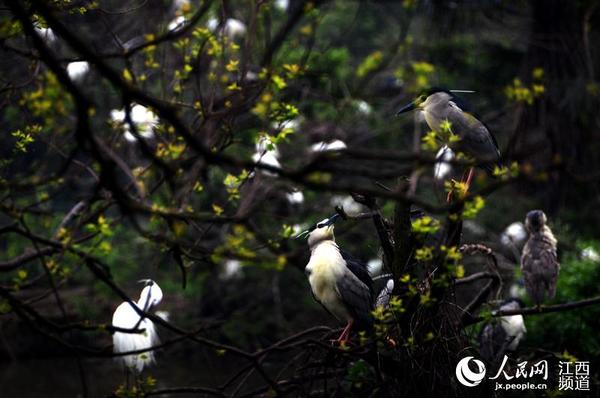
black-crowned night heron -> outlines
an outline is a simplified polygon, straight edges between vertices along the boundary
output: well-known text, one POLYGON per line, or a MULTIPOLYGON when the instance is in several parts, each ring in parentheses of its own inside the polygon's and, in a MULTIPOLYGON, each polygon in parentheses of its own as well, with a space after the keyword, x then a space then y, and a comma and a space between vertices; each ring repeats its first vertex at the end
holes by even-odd
MULTIPOLYGON (((475 160, 482 168, 491 173, 496 165, 499 165, 501 155, 496 140, 484 124, 469 112, 465 102, 458 97, 451 91, 440 88, 432 88, 427 90, 415 100, 398 111, 397 115, 416 109, 422 113, 429 128, 440 136, 443 129, 448 129, 458 140, 445 143, 455 152, 461 152, 475 160)), ((468 190, 473 174, 472 166, 468 171, 467 176, 463 175, 462 181, 468 190)))
MULTIPOLYGON (((515 351, 522 340, 524 339, 527 332, 522 314, 500 317, 499 321, 494 323, 489 323, 484 326, 479 336, 480 350, 481 357, 489 363, 494 363, 504 356, 505 351, 515 351)), ((515 298, 511 298, 502 303, 499 308, 501 311, 518 310, 524 306, 521 300, 515 298)))
POLYGON ((543 211, 539 210, 532 210, 526 215, 525 226, 529 234, 529 238, 522 251, 521 265, 526 291, 533 302, 539 307, 545 298, 550 298, 554 297, 556 289, 556 285, 560 267, 557 257, 557 241, 549 227, 546 225, 547 219, 543 211))
MULTIPOLYGON (((148 349, 159 344, 158 334, 152 321, 144 317, 140 316, 133 306, 145 312, 149 312, 160 303, 163 297, 162 291, 156 282, 148 279, 142 281, 145 285, 137 302, 124 302, 120 304, 114 312, 112 320, 113 326, 125 329, 143 329, 145 332, 137 333, 115 332, 113 335, 113 349, 115 353, 120 353, 148 349)), ((122 356, 118 357, 123 363, 127 372, 131 370, 140 373, 144 367, 154 363, 154 351, 148 351, 141 353, 122 356)))
POLYGON ((335 241, 334 234, 334 224, 339 214, 335 214, 331 217, 320 222, 298 236, 308 236, 308 244, 311 251, 310 259, 305 269, 311 288, 313 296, 324 308, 338 319, 348 322, 337 342, 346 342, 353 324, 362 329, 368 329, 372 323, 373 295, 372 280, 368 273, 366 265, 350 256, 339 248, 335 241))

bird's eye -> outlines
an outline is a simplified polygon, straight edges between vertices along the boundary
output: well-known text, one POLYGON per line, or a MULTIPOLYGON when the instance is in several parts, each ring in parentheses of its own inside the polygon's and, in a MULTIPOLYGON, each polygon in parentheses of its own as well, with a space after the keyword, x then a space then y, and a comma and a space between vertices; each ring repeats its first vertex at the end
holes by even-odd
POLYGON ((325 226, 326 225, 322 223, 318 223, 320 224, 316 224, 318 225, 315 227, 320 228, 321 228, 325 226))

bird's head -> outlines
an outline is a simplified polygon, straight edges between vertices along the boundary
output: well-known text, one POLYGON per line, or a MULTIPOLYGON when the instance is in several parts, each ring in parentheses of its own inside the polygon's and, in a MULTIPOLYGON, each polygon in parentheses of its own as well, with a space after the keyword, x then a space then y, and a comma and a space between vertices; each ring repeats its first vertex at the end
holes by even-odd
POLYGON ((529 233, 533 233, 541 231, 547 222, 547 218, 545 214, 542 210, 533 210, 528 212, 526 216, 525 223, 526 228, 529 233))
POLYGON ((143 279, 138 282, 140 283, 144 283, 145 287, 143 288, 138 302, 138 306, 146 312, 157 306, 162 300, 163 294, 161 289, 156 282, 150 279, 143 279))
MULTIPOLYGON (((397 113, 397 115, 413 110, 423 110, 433 105, 447 104, 452 101, 458 104, 465 103, 454 94, 458 92, 473 92, 468 90, 450 90, 438 87, 431 87, 421 92, 417 97, 417 98, 410 103, 402 107, 397 113)), ((462 110, 464 106, 460 106, 462 110)))
POLYGON ((336 213, 330 217, 323 220, 317 223, 308 229, 299 234, 296 238, 304 237, 308 237, 308 244, 311 248, 315 246, 320 242, 327 240, 334 240, 334 224, 340 215, 336 213))

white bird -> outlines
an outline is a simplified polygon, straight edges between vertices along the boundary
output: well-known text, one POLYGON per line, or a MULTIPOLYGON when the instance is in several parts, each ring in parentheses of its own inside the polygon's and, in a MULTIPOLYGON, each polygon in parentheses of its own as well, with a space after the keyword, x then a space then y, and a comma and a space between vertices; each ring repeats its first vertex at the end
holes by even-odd
MULTIPOLYGON (((112 323, 113 326, 125 329, 142 329, 145 331, 140 333, 115 332, 113 335, 113 349, 115 353, 123 353, 133 351, 149 349, 159 344, 159 339, 153 322, 146 318, 142 318, 134 308, 133 305, 145 312, 149 312, 160 303, 163 297, 163 293, 158 284, 153 281, 148 279, 142 281, 147 285, 143 288, 138 302, 124 302, 119 305, 113 314, 112 323)), ((118 357, 124 363, 126 370, 132 370, 141 373, 143 368, 155 362, 154 351, 147 351, 142 353, 136 354, 126 355, 118 357)))
MULTIPOLYGON (((279 152, 275 144, 269 143, 267 139, 263 136, 260 137, 256 144, 256 151, 253 156, 252 159, 254 163, 259 164, 270 166, 276 168, 281 168, 281 165, 278 159, 279 152)), ((278 175, 272 171, 266 170, 261 170, 264 174, 272 177, 276 177, 278 175)))
POLYGON ((369 273, 372 278, 377 276, 381 274, 383 270, 383 262, 381 258, 376 258, 369 260, 367 263, 367 269, 369 273))
POLYGON ((219 279, 223 280, 240 279, 243 275, 242 264, 239 260, 235 259, 227 259, 223 264, 222 270, 219 274, 219 279))
MULTIPOLYGON (((154 128, 158 123, 158 119, 157 115, 143 105, 137 104, 131 107, 131 119, 135 126, 139 135, 144 138, 154 138, 154 128)), ((120 110, 113 110, 109 113, 113 122, 121 124, 125 131, 124 136, 127 141, 132 142, 138 141, 136 138, 131 132, 129 124, 126 121, 126 114, 124 109, 120 110)))
POLYGON ((592 247, 590 246, 585 248, 581 251, 581 255, 582 259, 587 260, 594 262, 600 262, 600 254, 592 247))
POLYGON ((75 62, 70 62, 67 66, 67 72, 71 80, 78 81, 82 79, 88 72, 90 68, 88 61, 77 61, 75 62))
POLYGON ((355 100, 354 105, 359 113, 360 113, 366 116, 366 115, 370 115, 372 112, 372 108, 370 104, 363 100, 355 100))
POLYGON ((275 0, 275 6, 283 11, 286 11, 289 5, 289 0, 275 0))
POLYGON ((35 29, 39 35, 43 38, 46 43, 49 44, 53 43, 56 39, 56 35, 55 34, 51 28, 37 27, 35 29))
POLYGON ((183 16, 178 16, 173 19, 173 21, 172 19, 168 25, 168 31, 171 32, 176 32, 184 26, 186 22, 186 18, 183 16))
MULTIPOLYGON (((241 21, 237 19, 232 18, 228 18, 223 23, 220 28, 221 33, 226 36, 230 39, 234 39, 241 36, 245 35, 247 29, 245 24, 241 21)), ((220 27, 218 19, 214 18, 210 18, 207 22, 208 29, 214 32, 220 27)))
POLYGON ((362 211, 363 211, 363 205, 357 202, 349 195, 344 196, 340 195, 334 195, 331 199, 330 204, 334 207, 338 206, 342 207, 347 214, 352 216, 356 215, 362 211))
POLYGON ((501 235, 500 239, 502 244, 508 247, 513 247, 520 248, 524 243, 528 235, 524 225, 522 222, 515 222, 506 227, 506 228, 501 235))
POLYGON ((444 145, 439 150, 436 155, 436 161, 434 165, 434 170, 433 172, 435 180, 444 180, 452 171, 452 164, 450 163, 455 157, 455 153, 448 146, 444 145))
POLYGON ((289 203, 292 204, 302 204, 304 201, 304 196, 303 192, 299 190, 294 190, 296 191, 288 192, 286 193, 286 197, 289 203))
POLYGON ((333 151, 339 151, 347 149, 346 144, 342 141, 338 139, 328 142, 323 141, 316 143, 311 146, 311 152, 315 153, 333 151))

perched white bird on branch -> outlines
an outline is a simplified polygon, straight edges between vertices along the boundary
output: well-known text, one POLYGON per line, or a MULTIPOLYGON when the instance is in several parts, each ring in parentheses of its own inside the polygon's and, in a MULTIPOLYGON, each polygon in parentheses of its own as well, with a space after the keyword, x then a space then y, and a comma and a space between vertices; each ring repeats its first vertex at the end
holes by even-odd
MULTIPOLYGON (((134 307, 144 312, 148 312, 158 305, 161 301, 163 296, 162 289, 153 281, 148 279, 140 281, 146 283, 137 302, 124 302, 119 305, 113 314, 112 326, 126 329, 131 329, 131 332, 120 332, 118 331, 113 334, 113 349, 115 353, 121 353, 149 349, 159 344, 158 336, 153 322, 139 314, 134 307), (137 332, 134 330, 143 330, 143 332, 137 332)), ((138 373, 142 371, 144 367, 154 363, 154 351, 147 351, 142 353, 127 355, 118 357, 124 364, 127 371, 132 370, 138 373)))

